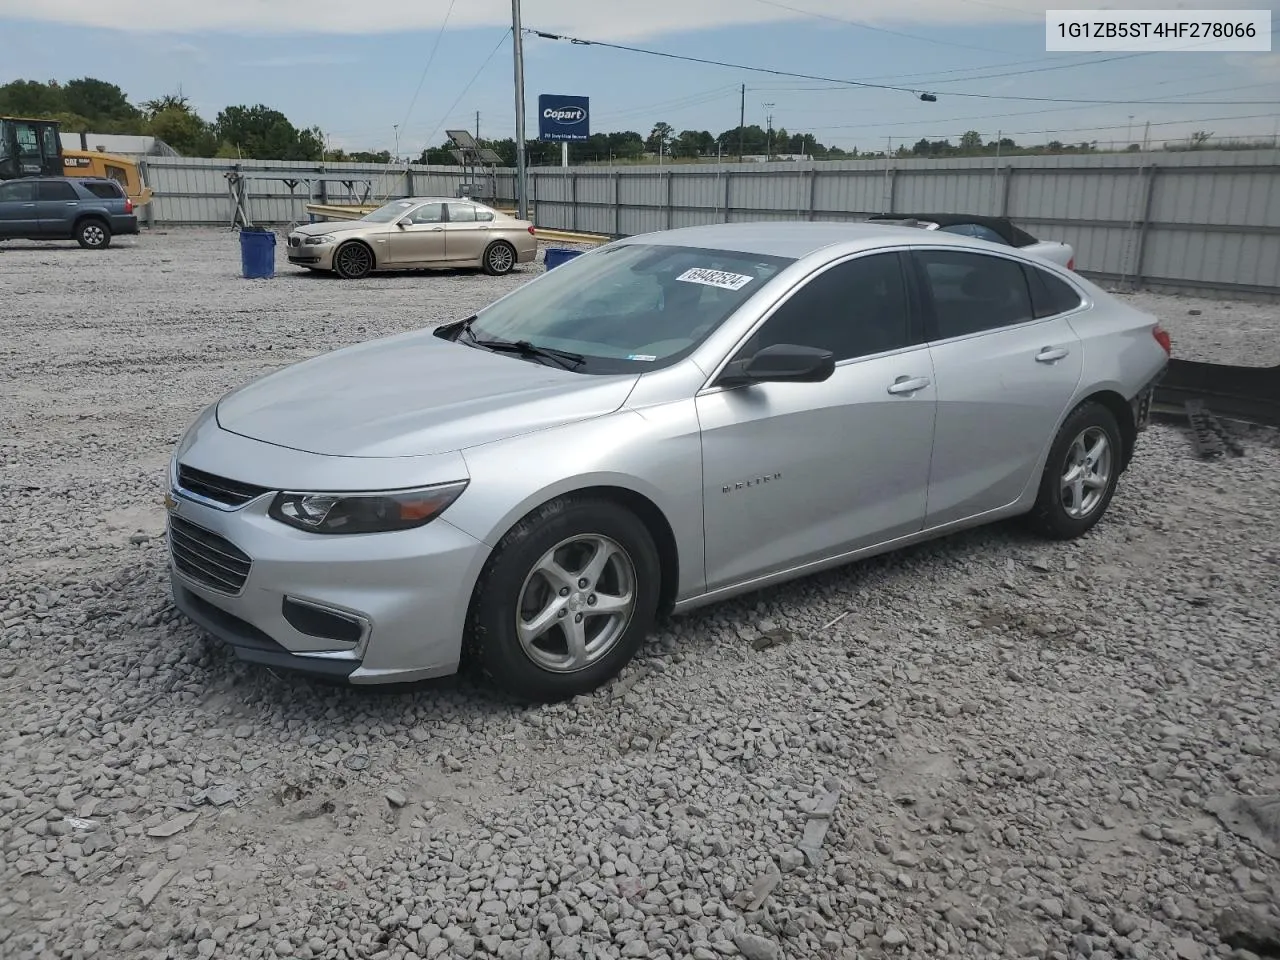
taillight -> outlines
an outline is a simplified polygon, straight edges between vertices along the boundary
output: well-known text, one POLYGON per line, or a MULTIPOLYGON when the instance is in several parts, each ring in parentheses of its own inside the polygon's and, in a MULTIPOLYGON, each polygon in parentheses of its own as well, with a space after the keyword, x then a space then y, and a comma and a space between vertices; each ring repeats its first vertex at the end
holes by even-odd
POLYGON ((1067 265, 1067 269, 1074 271, 1075 267, 1074 257, 1069 259, 1067 265))
POLYGON ((126 197, 125 202, 125 213, 129 214, 133 213, 134 208, 133 203, 131 199, 126 197))
POLYGON ((536 235, 535 228, 532 224, 528 227, 528 231, 530 235, 536 235))
POLYGON ((1152 329, 1153 336, 1168 356, 1171 356, 1171 338, 1168 332, 1158 323, 1152 329))

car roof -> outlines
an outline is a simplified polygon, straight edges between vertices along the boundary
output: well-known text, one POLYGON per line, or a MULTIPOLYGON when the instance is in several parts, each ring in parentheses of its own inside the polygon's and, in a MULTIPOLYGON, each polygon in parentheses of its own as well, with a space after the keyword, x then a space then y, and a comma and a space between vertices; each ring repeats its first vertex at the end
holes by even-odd
POLYGON ((625 238, 621 243, 640 243, 696 247, 794 259, 798 260, 829 247, 840 246, 850 252, 887 246, 903 246, 921 243, 990 248, 989 244, 956 234, 931 232, 926 238, 918 228, 870 222, 835 222, 764 221, 718 224, 675 229, 625 238))

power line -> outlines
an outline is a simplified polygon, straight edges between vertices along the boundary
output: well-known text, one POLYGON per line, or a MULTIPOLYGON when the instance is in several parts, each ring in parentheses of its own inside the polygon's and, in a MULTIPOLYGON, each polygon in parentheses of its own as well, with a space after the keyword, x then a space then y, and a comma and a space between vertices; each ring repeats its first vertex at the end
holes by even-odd
POLYGON ((448 120, 459 103, 468 92, 504 44, 508 36, 512 34, 512 27, 506 27, 503 31, 499 41, 482 62, 479 67, 455 100, 445 112, 442 118, 436 125, 426 139, 423 152, 430 148, 432 141, 440 129, 448 120))
MULTIPOLYGON (((525 32, 545 39, 564 40, 580 45, 588 45, 668 59, 764 74, 856 87, 906 93, 919 96, 927 93, 924 89, 807 74, 684 55, 621 44, 590 40, 528 28, 525 32)), ((990 94, 967 91, 949 91, 947 96, 987 100, 1122 106, 1141 105, 1160 101, 1108 100, 1077 98, 1064 98, 990 94)), ((1269 105, 1273 101, 1192 101, 1204 105, 1269 105)))
POLYGON ((457 0, 451 0, 444 19, 438 31, 432 48, 421 74, 416 88, 400 127, 406 127, 412 112, 439 47, 444 32, 447 26, 457 0))
MULTIPOLYGON (((1113 124, 1111 125, 1096 125, 1067 128, 1056 128, 1014 131, 1005 130, 999 131, 1002 137, 1091 132, 1128 129, 1129 124, 1113 124)), ((1150 127, 1251 119, 1268 119, 1274 116, 1270 113, 1260 114, 1190 118, 1153 122, 1149 123, 1150 127)), ((921 136, 917 139, 945 139, 958 135, 954 132, 947 134, 934 133, 921 136)))

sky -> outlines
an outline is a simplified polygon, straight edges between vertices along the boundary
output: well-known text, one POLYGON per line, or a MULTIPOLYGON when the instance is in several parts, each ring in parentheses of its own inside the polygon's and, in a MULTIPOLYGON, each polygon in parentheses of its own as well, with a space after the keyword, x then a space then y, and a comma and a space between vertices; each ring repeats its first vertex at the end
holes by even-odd
MULTIPOLYGON (((536 137, 535 101, 543 93, 589 96, 592 131, 635 130, 646 136, 656 122, 717 134, 738 125, 744 82, 746 122, 814 133, 823 144, 871 151, 920 139, 957 139, 966 129, 1023 143, 1172 140, 1203 130, 1219 137, 1280 135, 1280 53, 1045 53, 1044 10, 1066 4, 990 0, 522 0, 523 27, 744 66, 904 88, 887 90, 787 77, 528 36, 524 39, 528 134, 536 137), (1045 100, 1110 100, 1111 104, 1060 103, 1045 100), (936 103, 918 100, 920 91, 936 94, 936 103)), ((180 90, 208 120, 226 105, 264 103, 285 113, 298 127, 320 126, 334 148, 396 150, 413 155, 444 140, 444 130, 462 127, 496 139, 514 134, 511 0, 380 0, 374 5, 328 0, 0 0, 0 83, 19 78, 46 80, 91 76, 119 84, 134 102, 180 90)), ((1210 0, 1073 4, 1071 8, 1271 8, 1274 29, 1280 26, 1280 11, 1263 4, 1210 0)))

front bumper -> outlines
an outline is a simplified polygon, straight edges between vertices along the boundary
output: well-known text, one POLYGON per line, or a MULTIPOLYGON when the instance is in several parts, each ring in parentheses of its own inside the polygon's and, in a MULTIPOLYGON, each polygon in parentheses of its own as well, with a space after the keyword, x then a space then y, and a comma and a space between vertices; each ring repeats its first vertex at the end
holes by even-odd
POLYGON ((471 593, 490 548, 440 518, 419 529, 382 534, 342 536, 312 534, 283 525, 266 515, 275 491, 269 491, 232 510, 210 503, 177 487, 165 500, 170 513, 168 534, 172 591, 177 608, 205 631, 228 644, 242 660, 363 683, 405 682, 450 674, 457 671, 471 593), (231 584, 218 580, 234 567, 231 584))
POLYGON ((313 245, 306 245, 304 236, 291 235, 286 240, 287 260, 292 264, 324 270, 332 270, 332 260, 337 244, 313 245))

